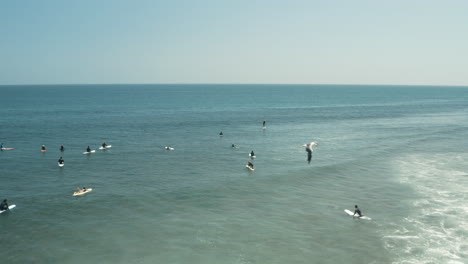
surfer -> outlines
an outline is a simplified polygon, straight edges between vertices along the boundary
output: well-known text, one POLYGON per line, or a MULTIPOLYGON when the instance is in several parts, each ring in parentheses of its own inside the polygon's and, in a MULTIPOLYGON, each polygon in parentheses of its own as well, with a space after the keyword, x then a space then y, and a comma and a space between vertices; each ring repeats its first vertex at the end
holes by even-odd
POLYGON ((42 145, 41 150, 45 151, 46 149, 45 145, 42 145))
POLYGON ((248 164, 246 165, 252 169, 254 169, 254 166, 252 162, 251 161, 247 161, 248 164))
POLYGON ((0 150, 3 151, 3 143, 1 143, 0 146, 0 150))
POLYGON ((105 148, 107 147, 107 145, 105 141, 102 143, 102 147, 105 148))
POLYGON ((63 164, 64 162, 63 158, 61 156, 58 161, 59 164, 63 164))
POLYGON ((219 134, 219 136, 223 136, 223 132, 221 131, 219 134))
POLYGON ((236 148, 237 147, 233 144, 232 143, 232 148, 236 148))
POLYGON ((318 143, 314 142, 310 142, 312 143, 309 143, 305 145, 302 145, 306 147, 305 149, 308 154, 307 159, 308 163, 310 164, 312 158, 313 146, 318 146, 318 143))
POLYGON ((0 211, 7 210, 9 209, 8 202, 7 204, 7 199, 4 199, 2 203, 0 205, 0 211))
POLYGON ((267 127, 266 126, 266 120, 264 120, 263 123, 263 128, 267 127))
POLYGON ((359 208, 358 209, 358 205, 355 205, 355 210, 353 215, 354 217, 357 213, 360 218, 362 216, 362 214, 359 208))
POLYGON ((91 152, 90 146, 88 146, 86 151, 89 152, 91 152))
POLYGON ((78 191, 76 192, 77 194, 86 192, 87 188, 86 190, 86 187, 83 187, 81 190, 79 187, 77 187, 78 191))
POLYGON ((250 154, 251 157, 254 157, 255 155, 253 149, 250 154))
POLYGON ((63 143, 60 148, 60 151, 63 152, 64 152, 65 149, 63 143))

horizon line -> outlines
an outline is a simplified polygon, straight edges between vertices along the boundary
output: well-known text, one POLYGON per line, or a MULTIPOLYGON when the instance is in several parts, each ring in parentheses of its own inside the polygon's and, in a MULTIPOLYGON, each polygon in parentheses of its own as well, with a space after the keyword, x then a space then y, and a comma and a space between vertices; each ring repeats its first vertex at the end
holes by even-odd
POLYGON ((445 84, 441 85, 437 84, 349 84, 327 83, 48 83, 41 83, 37 84, 0 84, 0 86, 73 86, 96 85, 152 85, 298 85, 296 86, 305 85, 309 85, 340 86, 432 86, 455 87, 468 87, 468 85, 449 85, 445 84))

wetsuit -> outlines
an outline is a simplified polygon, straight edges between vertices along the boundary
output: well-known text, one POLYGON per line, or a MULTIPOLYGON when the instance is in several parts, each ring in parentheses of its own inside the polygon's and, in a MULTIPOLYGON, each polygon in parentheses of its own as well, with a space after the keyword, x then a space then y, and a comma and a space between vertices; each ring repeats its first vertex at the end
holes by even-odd
POLYGON ((45 146, 42 146, 41 148, 42 150, 46 150, 45 146))
POLYGON ((104 148, 106 148, 107 144, 105 143, 103 143, 102 146, 104 148))
POLYGON ((87 149, 87 152, 90 152, 91 150, 89 146, 87 149))
POLYGON ((254 152, 253 151, 250 153, 251 157, 255 156, 254 152))
POLYGON ((59 164, 63 164, 64 162, 64 161, 61 157, 58 161, 59 164))
POLYGON ((0 205, 0 210, 3 210, 1 211, 9 209, 8 207, 9 207, 7 202, 3 201, 0 205))
POLYGON ((64 147, 63 144, 60 148, 60 152, 61 150, 63 153, 64 149, 64 147))
POLYGON ((253 169, 254 167, 253 163, 249 162, 248 161, 248 166, 253 169))
POLYGON ((360 218, 362 216, 362 214, 359 208, 356 208, 354 214, 355 216, 357 213, 360 218))

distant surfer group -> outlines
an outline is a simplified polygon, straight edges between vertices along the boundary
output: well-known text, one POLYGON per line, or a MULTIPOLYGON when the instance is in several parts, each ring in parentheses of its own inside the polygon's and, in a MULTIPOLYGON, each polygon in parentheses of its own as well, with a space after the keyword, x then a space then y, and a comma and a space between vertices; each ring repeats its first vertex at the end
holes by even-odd
MULTIPOLYGON (((307 153, 307 161, 310 165, 312 159, 313 147, 319 144, 315 142, 311 142, 304 145, 307 153)), ((77 192, 74 192, 74 196, 81 195, 91 191, 93 189, 84 187, 82 189, 78 188, 77 192)), ((0 205, 0 211, 8 210, 8 204, 6 198, 0 205)), ((255 170, 253 162, 248 159, 246 167, 251 171, 255 170)), ((355 209, 353 216, 363 217, 363 216, 360 210, 356 204, 355 209)), ((101 145, 100 149, 106 149, 112 147, 104 141, 101 145)), ((58 159, 58 164, 61 168, 64 166, 64 160, 62 156, 58 159)), ((96 152, 88 146, 83 154, 88 154, 96 152)), ((251 159, 257 158, 253 150, 249 154, 251 159)), ((14 148, 4 148, 1 142, 0 150, 11 150, 14 148)), ((46 152, 47 150, 45 145, 41 145, 41 152, 46 152)), ((266 120, 264 120, 262 125, 262 129, 266 129, 266 120)), ((174 150, 174 148, 166 145, 165 150, 174 150)), ((63 144, 60 147, 60 151, 63 152, 66 150, 63 144)), ((239 147, 232 143, 231 148, 237 148, 239 147)), ((224 136, 224 132, 220 131, 219 136, 224 136)))

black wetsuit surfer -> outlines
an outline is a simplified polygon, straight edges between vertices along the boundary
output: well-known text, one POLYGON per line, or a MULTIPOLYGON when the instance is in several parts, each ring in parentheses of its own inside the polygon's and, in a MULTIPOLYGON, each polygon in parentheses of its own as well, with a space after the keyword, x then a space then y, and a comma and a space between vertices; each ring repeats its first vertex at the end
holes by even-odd
POLYGON ((353 216, 357 214, 360 218, 362 215, 362 214, 359 208, 358 209, 358 205, 355 205, 355 211, 353 215, 353 216))
POLYGON ((91 150, 89 146, 87 148, 87 152, 91 152, 91 150))
POLYGON ((60 159, 58 161, 59 164, 63 164, 64 162, 63 158, 61 156, 60 159))
POLYGON ((63 152, 64 152, 64 145, 62 144, 60 148, 60 151, 63 152))
POLYGON ((0 205, 0 209, 1 211, 6 210, 10 209, 9 208, 7 201, 7 199, 4 199, 2 203, 0 205))

